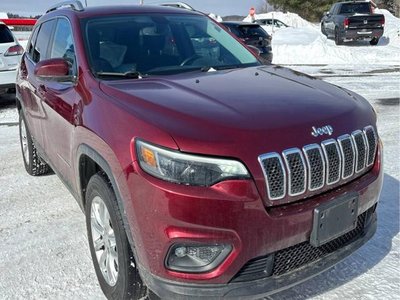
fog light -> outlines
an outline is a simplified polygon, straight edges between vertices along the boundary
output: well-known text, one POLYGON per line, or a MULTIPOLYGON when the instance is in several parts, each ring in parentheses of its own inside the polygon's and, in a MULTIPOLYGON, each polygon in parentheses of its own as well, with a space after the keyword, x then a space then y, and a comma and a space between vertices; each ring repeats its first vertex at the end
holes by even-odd
POLYGON ((179 258, 180 258, 184 257, 187 253, 187 248, 185 247, 179 247, 175 249, 175 255, 179 258))
POLYGON ((228 255, 233 248, 229 245, 173 245, 171 248, 167 256, 166 263, 167 268, 176 271, 192 273, 200 273, 209 271, 217 267, 228 255))

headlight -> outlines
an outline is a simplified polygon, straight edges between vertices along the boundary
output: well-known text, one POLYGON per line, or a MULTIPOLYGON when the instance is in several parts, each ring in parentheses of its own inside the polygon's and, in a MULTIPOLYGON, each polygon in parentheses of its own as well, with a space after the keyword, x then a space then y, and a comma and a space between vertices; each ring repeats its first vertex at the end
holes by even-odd
POLYGON ((250 177, 248 172, 244 165, 237 161, 225 159, 219 159, 181 153, 154 146, 138 140, 136 140, 136 151, 138 160, 141 167, 144 171, 154 176, 164 180, 180 184, 199 186, 210 186, 218 182, 229 179, 241 179, 250 177))

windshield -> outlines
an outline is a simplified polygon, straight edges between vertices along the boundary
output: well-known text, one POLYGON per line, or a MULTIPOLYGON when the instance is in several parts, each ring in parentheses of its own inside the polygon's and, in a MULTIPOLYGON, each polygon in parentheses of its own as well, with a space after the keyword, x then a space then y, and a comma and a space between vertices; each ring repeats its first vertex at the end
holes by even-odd
POLYGON ((150 15, 115 16, 86 19, 83 24, 86 37, 85 39, 87 51, 93 73, 99 75, 130 75, 134 74, 147 75, 162 74, 167 75, 190 71, 197 69, 202 70, 236 68, 258 65, 258 61, 251 53, 229 34, 207 17, 196 15, 166 15, 154 14, 150 15))
POLYGON ((357 13, 362 14, 371 14, 370 5, 368 2, 363 2, 365 3, 352 3, 342 4, 340 11, 341 14, 353 14, 357 13))

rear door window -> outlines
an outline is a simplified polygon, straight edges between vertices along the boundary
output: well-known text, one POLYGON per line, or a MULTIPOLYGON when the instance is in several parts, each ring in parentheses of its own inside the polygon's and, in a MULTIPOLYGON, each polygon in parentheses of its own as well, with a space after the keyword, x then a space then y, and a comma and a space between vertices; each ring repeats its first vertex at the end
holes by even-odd
POLYGON ((259 26, 253 26, 255 25, 249 26, 243 25, 245 26, 239 26, 238 28, 240 31, 241 32, 240 37, 261 37, 265 38, 267 37, 267 33, 259 26))
POLYGON ((10 30, 6 25, 0 24, 0 44, 3 43, 10 43, 14 42, 14 38, 10 30))

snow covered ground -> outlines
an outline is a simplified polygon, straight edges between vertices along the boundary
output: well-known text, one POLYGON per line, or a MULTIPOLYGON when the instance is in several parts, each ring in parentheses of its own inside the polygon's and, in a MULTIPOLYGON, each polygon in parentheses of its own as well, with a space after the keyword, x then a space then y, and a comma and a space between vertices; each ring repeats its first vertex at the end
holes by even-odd
MULTIPOLYGON (((73 198, 55 175, 36 178, 28 176, 23 168, 18 137, 17 116, 15 108, 0 109, 0 190, 0 239, 3 245, 0 249, 0 299, 104 299, 94 273, 87 243, 84 217, 73 198)), ((400 82, 400 68, 391 66, 371 66, 366 67, 343 65, 344 66, 332 65, 328 66, 291 66, 297 70, 318 76, 330 82, 358 92, 369 100, 378 112, 379 120, 378 128, 385 147, 385 181, 378 208, 379 226, 376 234, 371 241, 351 256, 332 269, 302 284, 268 298, 273 300, 286 299, 400 299, 400 279, 399 190, 400 170, 398 153, 400 152, 399 140, 400 134, 399 118, 400 82)))

